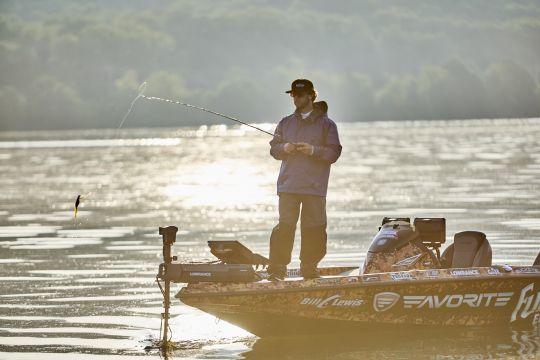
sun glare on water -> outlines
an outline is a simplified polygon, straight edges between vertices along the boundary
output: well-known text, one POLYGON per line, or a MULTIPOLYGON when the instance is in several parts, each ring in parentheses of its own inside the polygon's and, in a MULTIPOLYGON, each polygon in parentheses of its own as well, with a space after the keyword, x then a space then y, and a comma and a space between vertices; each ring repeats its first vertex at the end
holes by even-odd
POLYGON ((230 160, 226 159, 207 164, 203 164, 190 168, 189 172, 177 176, 171 181, 171 185, 165 188, 164 192, 167 197, 180 201, 186 206, 205 206, 228 207, 247 206, 259 204, 272 204, 275 199, 274 178, 265 174, 264 168, 248 161, 230 160))

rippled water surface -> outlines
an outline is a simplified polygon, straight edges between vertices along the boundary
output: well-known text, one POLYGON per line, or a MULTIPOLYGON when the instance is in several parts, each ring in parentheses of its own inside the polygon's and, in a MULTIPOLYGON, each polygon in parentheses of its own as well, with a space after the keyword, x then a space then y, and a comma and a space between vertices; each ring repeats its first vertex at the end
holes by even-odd
MULTIPOLYGON (((160 352, 144 349, 158 338, 162 298, 154 280, 162 256, 158 226, 175 225, 181 229, 174 250, 181 260, 211 259, 205 241, 216 239, 238 239, 255 251, 267 256, 268 236, 277 219, 275 185, 279 164, 268 155, 268 136, 246 128, 220 126, 195 128, 123 130, 119 135, 112 131, 88 131, 0 133, 0 359, 121 359, 143 356, 162 359, 160 352), (84 196, 76 221, 73 217, 73 204, 78 193, 84 196)), ((456 231, 477 230, 485 232, 493 247, 494 263, 531 264, 540 249, 540 120, 527 120, 486 120, 439 122, 381 122, 366 124, 339 124, 344 153, 332 170, 328 200, 329 236, 328 253, 322 265, 360 265, 383 216, 446 216, 448 242, 456 231)), ((175 301, 172 322, 173 340, 179 348, 171 358, 276 358, 299 359, 426 358, 539 358, 540 331, 472 329, 467 331, 358 333, 337 336, 259 339, 242 330, 175 301)), ((293 256, 298 259, 298 246, 293 256)))

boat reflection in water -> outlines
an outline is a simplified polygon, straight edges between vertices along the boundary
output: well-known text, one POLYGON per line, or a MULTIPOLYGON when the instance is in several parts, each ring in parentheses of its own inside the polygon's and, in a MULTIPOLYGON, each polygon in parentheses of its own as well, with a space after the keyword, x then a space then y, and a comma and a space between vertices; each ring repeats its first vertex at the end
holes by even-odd
MULTIPOLYGON (((389 327, 382 329, 368 327, 362 330, 336 333, 330 327, 325 335, 291 335, 266 338, 259 338, 247 336, 237 337, 224 335, 221 339, 203 339, 175 342, 176 350, 160 353, 166 359, 189 358, 195 354, 200 357, 211 357, 234 359, 289 359, 293 360, 324 359, 494 359, 518 358, 523 359, 537 359, 540 351, 540 329, 520 330, 480 328, 454 329, 420 329, 416 328, 396 329, 389 327)), ((212 326, 230 328, 221 322, 212 326)), ((174 326, 173 331, 178 335, 174 326)), ((234 329, 231 333, 238 333, 234 329)))
POLYGON ((336 335, 329 329, 327 335, 277 338, 262 338, 255 341, 251 350, 241 354, 247 359, 328 359, 332 358, 343 359, 410 359, 491 359, 512 358, 537 359, 540 352, 540 335, 538 330, 519 330, 475 328, 465 329, 434 329, 424 330, 416 328, 398 329, 373 329, 367 328, 362 331, 353 331, 336 335))

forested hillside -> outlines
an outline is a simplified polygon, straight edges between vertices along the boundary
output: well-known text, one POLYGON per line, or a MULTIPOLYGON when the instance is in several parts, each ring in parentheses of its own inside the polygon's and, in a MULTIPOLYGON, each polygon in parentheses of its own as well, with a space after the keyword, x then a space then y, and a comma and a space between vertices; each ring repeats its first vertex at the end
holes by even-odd
MULTIPOLYGON (((305 77, 313 79, 322 99, 329 101, 331 117, 338 121, 367 121, 385 119, 447 119, 540 116, 540 1, 466 0, 440 1, 405 1, 249 0, 215 1, 211 0, 161 1, 124 0, 106 1, 35 0, 15 1, 1 0, 0 8, 0 130, 12 130, 117 127, 142 82, 149 82, 145 94, 181 100, 235 116, 247 122, 275 122, 292 110, 291 101, 284 93, 294 78, 305 77)), ((126 126, 131 127, 191 125, 206 123, 223 123, 223 119, 160 103, 139 102, 126 126)))

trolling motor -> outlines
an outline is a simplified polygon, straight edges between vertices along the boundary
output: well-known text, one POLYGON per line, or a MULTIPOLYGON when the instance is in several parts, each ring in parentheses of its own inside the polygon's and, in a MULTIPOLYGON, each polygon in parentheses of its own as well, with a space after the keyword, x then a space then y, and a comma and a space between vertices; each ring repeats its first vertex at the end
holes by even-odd
POLYGON ((164 298, 163 303, 164 307, 164 311, 161 315, 162 326, 160 332, 160 338, 162 338, 162 348, 167 348, 167 338, 169 326, 168 322, 170 317, 169 311, 170 305, 170 286, 171 280, 168 273, 168 270, 173 261, 177 260, 177 256, 171 256, 171 248, 176 240, 176 235, 178 228, 174 226, 169 226, 164 228, 159 227, 159 234, 162 235, 163 243, 163 262, 159 267, 157 279, 164 298), (158 279, 164 280, 165 284, 164 291, 161 287, 158 279))
POLYGON ((159 227, 159 233, 162 237, 163 247, 163 261, 159 266, 158 273, 156 279, 162 293, 164 310, 161 315, 162 323, 160 334, 162 341, 162 348, 166 349, 168 342, 170 310, 170 294, 171 282, 192 284, 200 282, 218 282, 222 283, 233 282, 254 282, 262 278, 256 273, 253 266, 268 266, 268 259, 261 255, 252 252, 238 241, 208 241, 211 253, 218 258, 221 262, 177 263, 177 256, 172 256, 172 246, 176 241, 177 227, 173 226, 167 227, 159 227), (164 288, 159 282, 164 281, 164 288))

